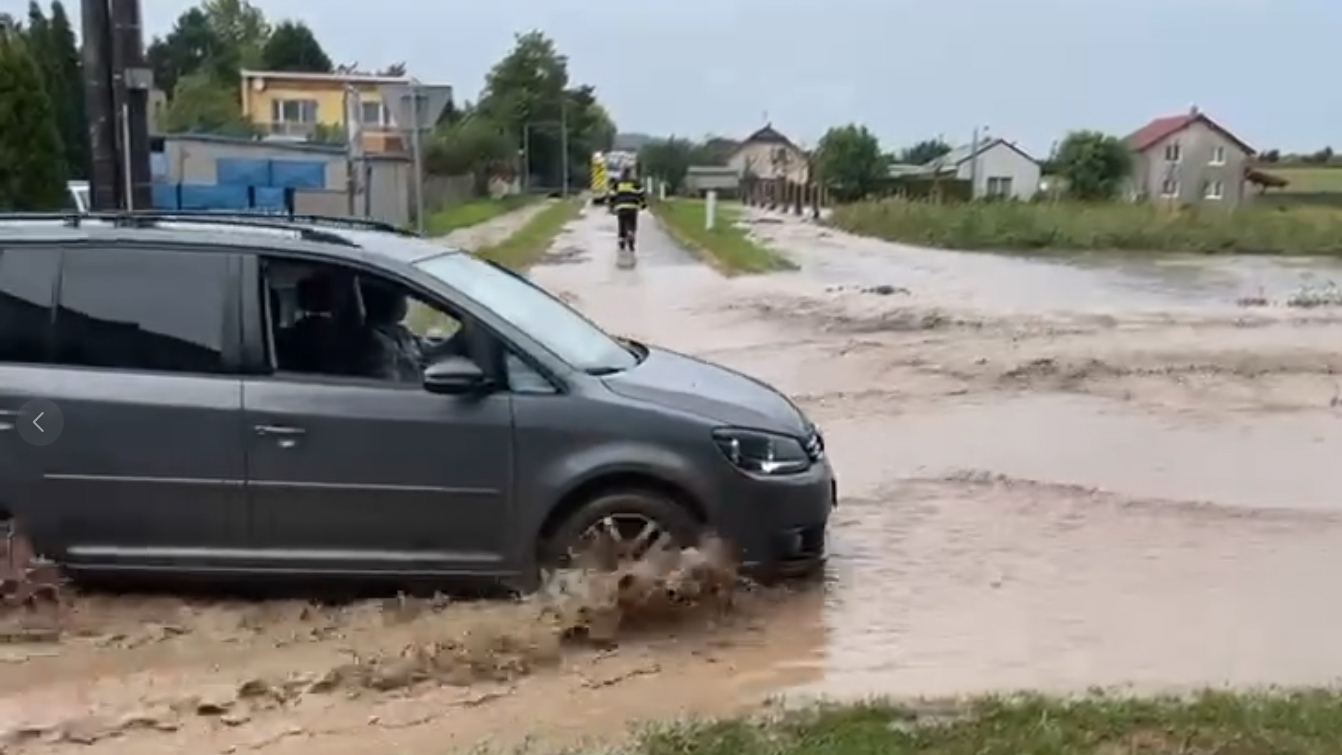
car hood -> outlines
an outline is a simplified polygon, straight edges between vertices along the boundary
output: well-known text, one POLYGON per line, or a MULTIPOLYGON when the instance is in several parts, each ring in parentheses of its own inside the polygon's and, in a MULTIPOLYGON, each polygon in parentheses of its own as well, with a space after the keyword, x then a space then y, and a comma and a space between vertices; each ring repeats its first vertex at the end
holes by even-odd
POLYGON ((613 392, 624 397, 688 412, 729 425, 769 431, 804 438, 810 431, 809 423, 789 399, 766 383, 717 365, 663 349, 648 347, 648 356, 635 368, 604 378, 604 383, 613 392))

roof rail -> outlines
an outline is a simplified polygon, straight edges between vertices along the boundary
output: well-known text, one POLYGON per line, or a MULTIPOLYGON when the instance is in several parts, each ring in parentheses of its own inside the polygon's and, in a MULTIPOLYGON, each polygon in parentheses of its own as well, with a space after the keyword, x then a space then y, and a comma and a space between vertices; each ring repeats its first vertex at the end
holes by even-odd
POLYGON ((56 212, 0 212, 0 222, 56 221, 60 222, 73 227, 77 227, 80 221, 85 215, 76 210, 56 212))
POLYGON ((106 220, 120 227, 153 228, 162 223, 182 223, 252 228, 295 232, 302 240, 324 243, 330 243, 346 246, 359 246, 354 242, 345 237, 327 230, 305 226, 282 215, 271 215, 240 213, 225 213, 154 211, 131 211, 107 213, 94 212, 86 214, 85 218, 106 220))
POLYGON ((234 218, 249 219, 258 218, 320 226, 389 233, 404 236, 417 236, 413 232, 387 222, 368 218, 337 216, 314 214, 280 213, 270 213, 224 210, 150 210, 148 211, 134 211, 124 214, 147 215, 158 217, 171 217, 175 219, 216 218, 234 218))
POLYGON ((294 233, 303 240, 357 247, 355 242, 332 231, 309 226, 285 216, 239 213, 131 211, 95 211, 91 212, 15 213, 0 213, 0 223, 7 222, 56 221, 77 229, 84 221, 101 222, 124 228, 154 228, 163 223, 182 223, 215 226, 245 227, 294 233))

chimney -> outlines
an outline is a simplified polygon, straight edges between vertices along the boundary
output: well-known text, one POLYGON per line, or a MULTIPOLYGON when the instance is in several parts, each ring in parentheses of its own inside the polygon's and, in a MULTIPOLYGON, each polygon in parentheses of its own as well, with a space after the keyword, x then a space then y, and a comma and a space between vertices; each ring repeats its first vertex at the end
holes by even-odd
POLYGON ((1199 107, 1195 104, 1191 104, 1188 112, 1190 116, 1196 116, 1200 114, 1199 107))

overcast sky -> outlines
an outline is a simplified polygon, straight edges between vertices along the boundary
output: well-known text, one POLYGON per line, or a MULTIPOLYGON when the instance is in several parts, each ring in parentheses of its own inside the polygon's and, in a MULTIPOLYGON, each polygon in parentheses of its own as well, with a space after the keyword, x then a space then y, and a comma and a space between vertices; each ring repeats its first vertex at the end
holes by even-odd
MULTIPOLYGON (((1193 102, 1258 149, 1314 150, 1330 143, 1342 149, 1342 41, 1342 0, 624 0, 256 0, 271 19, 296 18, 309 23, 334 60, 374 67, 403 59, 420 79, 453 84, 467 99, 476 97, 486 70, 509 49, 514 33, 532 28, 546 31, 569 58, 573 79, 594 85, 622 131, 701 136, 708 133, 742 136, 768 120, 798 141, 812 144, 830 125, 854 121, 868 125, 890 150, 939 133, 951 142, 967 142, 975 124, 1042 154, 1068 129, 1087 127, 1125 134, 1153 117, 1185 111, 1193 102)), ((163 34, 192 0, 142 0, 149 34, 163 34)), ((0 0, 0 7, 19 8, 19 0, 0 0)))

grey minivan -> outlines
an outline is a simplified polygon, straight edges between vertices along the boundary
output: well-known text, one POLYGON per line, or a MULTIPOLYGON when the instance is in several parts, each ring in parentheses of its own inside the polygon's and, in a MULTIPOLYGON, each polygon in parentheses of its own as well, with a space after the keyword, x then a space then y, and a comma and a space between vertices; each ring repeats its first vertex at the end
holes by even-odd
POLYGON ((522 583, 596 536, 614 538, 629 556, 660 541, 688 544, 710 529, 735 545, 745 566, 772 575, 809 571, 821 562, 836 488, 819 431, 790 400, 762 382, 707 362, 609 334, 526 278, 463 252, 407 235, 284 219, 196 218, 135 214, 0 220, 0 513, 42 554, 75 575, 480 578, 522 583))

